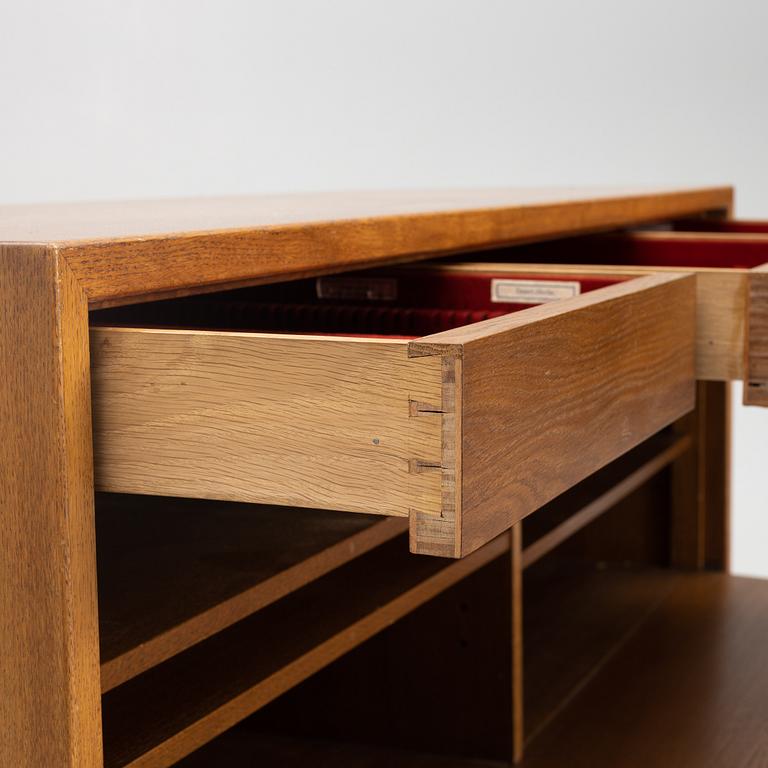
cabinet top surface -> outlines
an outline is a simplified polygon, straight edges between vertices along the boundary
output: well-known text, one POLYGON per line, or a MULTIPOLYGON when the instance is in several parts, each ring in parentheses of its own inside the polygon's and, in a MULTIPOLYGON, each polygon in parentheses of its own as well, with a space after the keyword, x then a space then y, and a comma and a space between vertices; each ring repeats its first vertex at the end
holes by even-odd
POLYGON ((0 206, 0 242, 66 243, 73 241, 113 240, 171 234, 182 236, 196 233, 300 226, 343 221, 390 217, 404 218, 485 210, 491 219, 539 207, 564 209, 588 206, 595 212, 612 204, 623 203, 626 221, 632 223, 637 204, 654 198, 673 213, 686 200, 695 208, 710 202, 717 208, 730 203, 731 189, 727 187, 682 189, 623 188, 501 188, 359 191, 226 197, 60 203, 0 206))
POLYGON ((364 191, 261 196, 0 206, 0 243, 38 244, 53 250, 66 260, 93 304, 115 303, 170 292, 192 292, 199 288, 311 274, 535 239, 606 229, 730 208, 732 197, 731 187, 689 189, 615 188, 520 188, 364 191))

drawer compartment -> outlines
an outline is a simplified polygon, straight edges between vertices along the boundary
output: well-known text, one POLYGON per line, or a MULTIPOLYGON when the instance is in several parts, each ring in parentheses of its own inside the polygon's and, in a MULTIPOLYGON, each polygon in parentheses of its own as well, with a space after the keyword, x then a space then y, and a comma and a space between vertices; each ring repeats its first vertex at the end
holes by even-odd
POLYGON ((686 275, 653 275, 631 280, 548 276, 555 296, 569 283, 583 294, 513 312, 523 305, 495 300, 493 280, 510 274, 478 273, 472 276, 414 270, 362 278, 310 281, 239 292, 236 298, 205 297, 99 314, 91 333, 96 481, 99 490, 231 500, 409 516, 412 551, 452 557, 467 555, 535 509, 694 407, 694 278, 686 275), (115 326, 141 319, 150 327, 115 326))
MULTIPOLYGON (((484 262, 495 260, 515 263, 494 265, 499 269, 508 268, 518 273, 527 269, 540 273, 548 269, 559 274, 571 271, 606 276, 634 276, 663 271, 687 271, 697 275, 697 377, 706 380, 745 380, 744 399, 747 404, 768 405, 768 222, 752 221, 689 220, 673 223, 674 230, 651 230, 564 240, 499 251, 483 257, 484 262)), ((488 265, 478 264, 470 268, 485 269, 488 265)))

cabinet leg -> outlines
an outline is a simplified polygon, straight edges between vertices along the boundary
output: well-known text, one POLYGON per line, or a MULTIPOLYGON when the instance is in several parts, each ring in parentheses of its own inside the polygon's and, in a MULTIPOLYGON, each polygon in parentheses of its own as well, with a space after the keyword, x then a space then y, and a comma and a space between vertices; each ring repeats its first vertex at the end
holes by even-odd
POLYGON ((102 764, 90 402, 87 303, 81 289, 55 250, 33 245, 0 246, 0 562, 0 765, 18 768, 99 768, 102 764))
POLYGON ((697 386, 697 406, 695 410, 678 421, 674 429, 681 434, 691 434, 691 448, 673 463, 671 476, 672 512, 671 547, 670 560, 673 567, 697 570, 708 568, 727 571, 728 563, 730 419, 730 394, 728 385, 721 382, 699 382, 697 386))
POLYGON ((522 760, 524 744, 523 694, 524 690, 523 667, 523 596, 522 521, 512 527, 510 534, 511 554, 511 568, 512 588, 511 592, 512 644, 512 732, 513 742, 512 746, 513 762, 517 763, 522 760))

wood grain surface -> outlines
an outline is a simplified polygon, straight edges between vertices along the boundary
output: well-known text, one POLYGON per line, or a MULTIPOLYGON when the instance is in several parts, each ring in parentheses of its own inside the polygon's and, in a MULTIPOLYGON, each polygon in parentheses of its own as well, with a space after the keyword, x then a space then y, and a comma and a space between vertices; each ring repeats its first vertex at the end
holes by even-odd
MULTIPOLYGON (((2 684, 0 765, 99 768, 101 752, 87 309, 334 271, 620 227, 731 209, 731 188, 689 190, 485 190, 354 193, 263 198, 46 206, 0 207, 0 297, 0 357, 5 375, 0 386, 2 529, 0 537, 5 556, 0 564, 2 684)), ((450 387, 431 383, 460 368, 458 385, 471 393, 477 377, 464 359, 455 358, 428 375, 430 392, 405 393, 411 402, 408 430, 428 433, 436 451, 413 457, 405 471, 398 453, 397 483, 385 485, 409 500, 450 510, 450 470, 460 466, 473 447, 457 441, 463 419, 472 434, 479 412, 463 408, 442 414, 442 403, 430 395, 450 393, 450 387), (453 429, 453 448, 445 439, 453 429), (450 457, 444 468, 439 454, 450 457)), ((204 401, 188 425, 184 412, 157 428, 191 435, 199 418, 196 447, 218 439, 224 456, 236 457, 228 440, 208 429, 204 401)), ((328 382, 323 394, 345 414, 329 439, 344 442, 346 435, 366 436, 366 415, 351 414, 328 382)), ((330 481, 305 458, 319 485, 341 483, 343 461, 330 481)), ((286 496, 304 498, 289 470, 285 468, 286 496)), ((373 489, 352 488, 352 496, 376 497, 375 476, 373 489)), ((151 471, 151 457, 136 452, 131 459, 151 471)), ((201 460, 198 468, 202 486, 209 467, 201 460)), ((142 359, 134 358, 135 377, 141 378, 142 359)), ((389 505, 391 496, 378 495, 377 507, 389 505)), ((202 370, 202 391, 214 370, 202 370)), ((275 445, 281 449, 286 441, 272 430, 275 445)), ((293 444, 300 445, 298 419, 293 444)), ((227 385, 237 389, 238 372, 227 385)), ((453 514, 461 523, 461 504, 453 514)))
POLYGON ((92 350, 96 477, 99 490, 244 501, 405 516, 413 509, 440 514, 440 479, 441 413, 413 419, 408 403, 441 403, 440 359, 416 362, 407 358, 407 342, 336 337, 308 337, 220 332, 116 329, 92 329, 92 350))
POLYGON ((368 191, 236 198, 111 202, 38 206, 8 206, 0 208, 0 241, 27 241, 52 243, 66 261, 94 307, 150 298, 347 269, 362 266, 554 236, 609 229, 713 211, 730 210, 733 190, 722 187, 695 189, 496 189, 368 191))
MULTIPOLYGON (((749 281, 753 272, 745 269, 690 268, 686 267, 648 267, 613 265, 516 263, 484 262, 482 254, 478 254, 479 261, 475 263, 452 263, 443 267, 450 271, 507 271, 519 274, 587 275, 609 277, 635 277, 657 273, 692 273, 696 275, 696 377, 700 380, 728 381, 743 379, 745 366, 744 356, 747 310, 746 306, 749 281)), ((506 251, 510 259, 515 259, 515 250, 506 251)))
POLYGON ((434 537, 425 541, 425 551, 456 557, 466 554, 694 407, 694 381, 695 281, 692 275, 655 275, 628 281, 577 297, 418 339, 408 345, 411 356, 437 355, 460 362, 461 374, 456 376, 456 410, 460 412, 460 445, 456 461, 455 515, 433 519, 434 537))
POLYGON ((66 264, 43 246, 0 246, 0 433, 0 523, 0 765, 18 768, 99 768, 101 764, 101 737, 95 555, 86 302, 66 264))
POLYGON ((749 277, 747 312, 747 340, 745 358, 745 368, 744 403, 748 405, 757 405, 768 406, 768 263, 750 272, 749 277))
MULTIPOLYGON (((97 486, 103 490, 305 506, 411 517, 411 547, 414 552, 457 557, 470 552, 560 492, 678 416, 691 397, 683 397, 693 335, 693 277, 643 277, 573 299, 446 332, 414 342, 203 331, 93 329, 92 346, 97 486), (584 453, 565 443, 578 420, 588 412, 605 419, 601 451, 584 453), (547 395, 546 408, 560 407, 562 424, 547 425, 540 407, 523 405, 527 378, 534 371, 547 395), (519 475, 523 466, 540 479, 539 462, 561 462, 568 455, 571 467, 557 480, 547 472, 533 491, 519 475), (512 466, 485 456, 510 450, 505 444, 494 445, 488 434, 512 441, 512 466)), ((591 425, 585 421, 581 428, 586 439, 591 425)))
MULTIPOLYGON (((622 499, 616 499, 616 509, 625 510, 614 515, 599 515, 588 528, 600 535, 585 534, 575 531, 554 550, 574 548, 573 539, 594 538, 594 546, 598 547, 603 539, 615 539, 614 530, 620 530, 619 538, 628 545, 621 553, 621 558, 656 563, 666 563, 669 558, 669 522, 667 512, 669 507, 668 472, 661 470, 661 481, 651 479, 622 499), (662 496, 648 522, 643 511, 643 501, 649 498, 648 490, 662 496), (614 527, 612 519, 618 519, 614 527)), ((605 466, 602 470, 589 476, 542 507, 534 514, 525 519, 523 530, 523 551, 535 545, 539 540, 568 522, 573 515, 597 502, 603 497, 610 497, 612 489, 639 471, 676 442, 679 436, 671 425, 605 466)), ((596 557, 605 557, 605 552, 589 550, 596 557)))
POLYGON ((691 448, 691 437, 687 434, 670 441, 662 441, 668 444, 660 449, 658 453, 614 484, 611 488, 595 498, 581 508, 576 508, 569 517, 541 536, 523 550, 521 554, 521 568, 528 568, 561 544, 568 538, 584 528, 601 515, 611 510, 620 501, 625 498, 649 479, 668 466, 691 448))

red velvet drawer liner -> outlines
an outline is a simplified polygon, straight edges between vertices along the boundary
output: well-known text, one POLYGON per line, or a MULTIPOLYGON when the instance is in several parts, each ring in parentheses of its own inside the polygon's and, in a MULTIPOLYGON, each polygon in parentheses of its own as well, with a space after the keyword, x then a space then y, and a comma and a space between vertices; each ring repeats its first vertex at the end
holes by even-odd
POLYGON ((272 332, 286 332, 340 334, 348 335, 417 337, 503 315, 506 311, 435 308, 416 308, 396 306, 365 306, 350 304, 318 304, 264 303, 241 301, 215 302, 211 318, 217 326, 272 332))
POLYGON ((750 234, 764 234, 768 235, 768 221, 764 220, 715 220, 687 221, 675 222, 674 231, 695 232, 731 233, 750 234))
POLYGON ((494 257, 500 260, 523 263, 590 264, 652 267, 731 268, 749 269, 768 263, 768 237, 750 238, 746 235, 734 234, 732 239, 708 237, 708 233, 671 233, 667 236, 654 232, 652 237, 637 237, 616 235, 576 238, 508 249, 494 257))
POLYGON ((293 333, 413 338, 497 317, 532 305, 491 301, 491 283, 493 279, 579 282, 582 293, 617 283, 620 279, 547 275, 513 275, 502 273, 454 273, 426 270, 404 270, 399 272, 381 271, 339 277, 397 281, 397 296, 393 299, 364 299, 356 301, 318 298, 315 280, 303 280, 204 296, 173 300, 94 313, 95 324, 134 325, 293 333))

